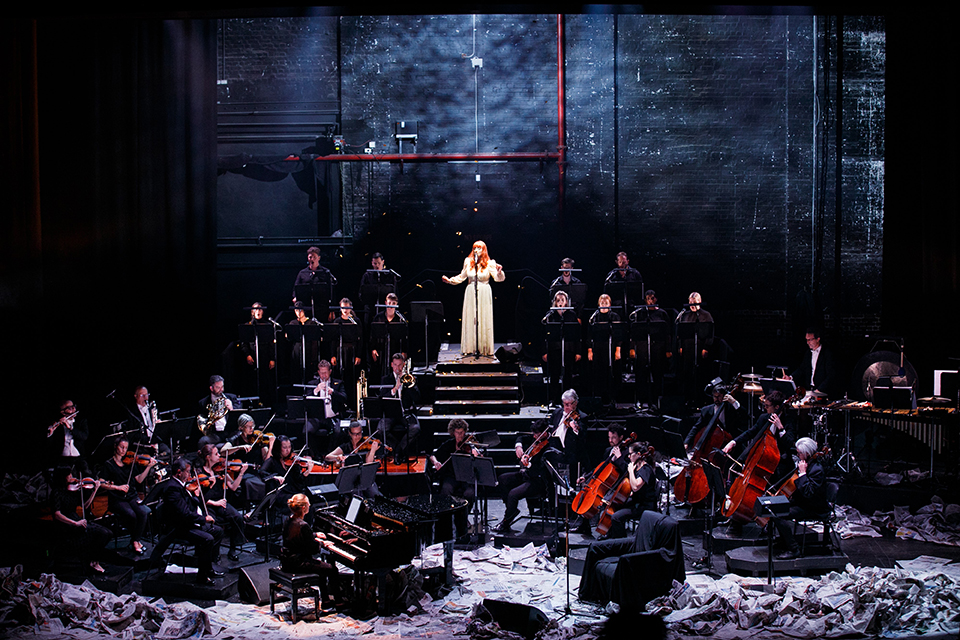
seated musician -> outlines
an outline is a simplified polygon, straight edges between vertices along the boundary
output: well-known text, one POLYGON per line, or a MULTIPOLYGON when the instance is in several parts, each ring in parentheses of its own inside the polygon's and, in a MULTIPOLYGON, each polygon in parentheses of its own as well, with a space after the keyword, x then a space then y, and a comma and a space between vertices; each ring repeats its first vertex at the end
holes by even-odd
POLYGON ((213 424, 208 424, 203 435, 198 442, 198 447, 208 443, 217 444, 225 439, 226 412, 242 408, 239 398, 235 395, 224 391, 224 378, 219 375, 212 375, 209 380, 210 394, 200 399, 198 403, 201 411, 200 417, 212 420, 213 424))
POLYGON ((468 502, 466 509, 458 509, 455 514, 456 536, 458 540, 467 537, 468 512, 472 510, 473 502, 475 498, 474 484, 469 482, 457 481, 454 472, 451 458, 454 453, 469 454, 475 456, 480 456, 480 451, 467 440, 469 424, 461 418, 454 418, 448 422, 447 430, 450 437, 439 446, 430 457, 430 463, 440 484, 440 495, 464 497, 468 502))
POLYGON ((415 412, 421 396, 415 378, 408 384, 404 384, 404 371, 406 363, 406 356, 400 352, 393 354, 390 363, 392 371, 381 379, 381 396, 385 397, 400 398, 403 417, 398 421, 385 417, 380 420, 378 428, 385 443, 393 449, 396 464, 404 464, 409 457, 416 454, 420 426, 415 412))
MULTIPOLYGON (((352 421, 346 433, 342 433, 336 447, 323 457, 326 462, 335 463, 345 466, 349 466, 376 462, 381 453, 381 442, 373 437, 364 438, 362 422, 352 421)), ((375 481, 368 489, 363 492, 364 497, 376 497, 381 495, 375 481)))
MULTIPOLYGON (((696 422, 689 431, 684 441, 684 448, 689 455, 697 445, 697 434, 707 435, 701 432, 707 427, 717 427, 729 434, 737 434, 743 419, 743 414, 740 403, 729 393, 723 383, 722 379, 718 377, 710 381, 703 391, 712 398, 713 402, 703 407, 696 422)), ((707 451, 699 451, 705 460, 702 467, 714 499, 713 504, 714 509, 719 508, 723 502, 724 490, 723 478, 720 469, 706 461, 710 456, 711 452, 707 451)))
POLYGON ((101 486, 108 491, 108 508, 130 532, 131 547, 138 555, 145 551, 141 540, 151 509, 140 502, 137 489, 150 474, 157 461, 151 456, 145 466, 139 466, 135 455, 128 455, 129 441, 125 435, 115 440, 113 456, 105 462, 100 474, 101 486))
POLYGON ((314 533, 309 525, 304 519, 310 508, 310 502, 306 495, 300 493, 291 497, 287 502, 291 515, 283 524, 282 548, 280 554, 281 568, 284 572, 294 574, 315 574, 321 577, 326 584, 320 589, 324 594, 328 605, 338 606, 343 604, 339 572, 334 564, 315 558, 322 546, 331 546, 331 543, 322 532, 314 533))
MULTIPOLYGON (((222 460, 220 454, 215 445, 206 444, 198 452, 197 457, 198 473, 205 475, 212 480, 209 487, 201 487, 200 492, 208 513, 213 516, 215 521, 229 536, 229 545, 228 558, 234 562, 240 559, 239 549, 245 541, 243 518, 236 508, 227 502, 227 490, 238 492, 243 476, 241 472, 233 476, 217 466, 222 460)), ((214 562, 218 559, 219 554, 217 549, 214 553, 214 562)))
POLYGON ((161 498, 160 520, 169 530, 154 549, 150 564, 158 564, 162 554, 174 540, 179 538, 194 546, 198 568, 197 583, 206 586, 213 586, 213 578, 224 576, 213 568, 213 558, 223 536, 223 529, 216 525, 213 516, 205 512, 197 494, 188 490, 188 484, 193 476, 192 464, 184 458, 178 458, 171 465, 172 476, 163 486, 161 498))
POLYGON ((338 439, 340 431, 340 421, 347 404, 347 398, 342 380, 332 378, 332 364, 327 360, 321 360, 318 365, 317 374, 309 383, 313 388, 312 395, 323 400, 322 418, 307 417, 305 424, 305 434, 311 456, 315 459, 319 459, 327 448, 329 438, 338 439))
MULTIPOLYGON (((740 443, 745 445, 739 459, 741 463, 745 461, 754 445, 760 440, 765 429, 769 429, 776 439, 779 452, 788 452, 793 450, 795 439, 795 431, 794 420, 784 412, 784 396, 778 391, 774 390, 760 399, 764 412, 758 418, 754 426, 729 442, 723 449, 724 453, 729 453, 740 443)), ((792 462, 789 455, 781 455, 780 462, 776 471, 771 478, 772 483, 792 472, 793 468, 792 462)))
MULTIPOLYGON (((386 338, 380 338, 374 339, 371 334, 369 357, 371 373, 379 372, 383 375, 389 375, 388 363, 384 362, 388 347, 393 351, 402 353, 406 357, 407 349, 406 345, 407 339, 402 339, 398 345, 392 342, 388 345, 386 338)), ((395 293, 388 293, 385 297, 385 307, 374 316, 371 325, 379 323, 390 324, 408 322, 398 311, 399 299, 395 293)))
POLYGON ((282 435, 274 440, 273 449, 276 453, 269 457, 264 463, 261 474, 264 479, 268 489, 272 491, 279 486, 280 490, 276 494, 285 496, 284 500, 297 493, 301 493, 307 490, 308 485, 305 475, 309 472, 309 468, 298 465, 295 459, 292 443, 289 437, 282 435))
POLYGON ((243 413, 238 419, 238 431, 229 438, 220 451, 225 459, 230 464, 231 469, 241 481, 237 488, 230 488, 226 498, 240 508, 247 508, 260 502, 265 494, 265 485, 255 470, 259 470, 270 450, 271 438, 258 437, 254 432, 256 426, 252 416, 243 413), (244 464, 236 465, 237 460, 244 464))
POLYGON ((626 535, 625 523, 629 520, 639 519, 644 511, 659 511, 658 504, 659 495, 657 478, 655 474, 654 461, 655 449, 646 442, 634 442, 629 446, 628 455, 627 475, 624 481, 629 481, 630 494, 625 504, 614 511, 610 528, 607 538, 618 538, 626 535))
MULTIPOLYGON (((579 330, 574 338, 561 340, 559 333, 553 337, 548 337, 542 359, 547 364, 550 381, 550 401, 554 402, 562 389, 571 387, 577 364, 581 360, 579 330)), ((565 311, 550 310, 542 320, 543 324, 558 325, 562 324, 567 325, 580 324, 575 310, 569 309, 565 311)), ((557 291, 554 295, 551 308, 563 308, 572 307, 568 294, 563 291, 557 291)))
POLYGON ((793 534, 794 520, 814 519, 829 510, 826 495, 826 472, 820 461, 815 458, 818 446, 816 441, 806 436, 796 441, 796 452, 799 459, 796 466, 795 490, 790 496, 790 510, 785 518, 773 517, 772 522, 780 537, 781 545, 786 549, 776 557, 783 560, 798 558, 801 550, 793 534))
POLYGON ((109 529, 93 521, 89 513, 101 482, 97 480, 90 486, 82 487, 68 467, 57 467, 54 472, 50 497, 53 519, 57 533, 57 539, 63 542, 65 552, 77 560, 87 562, 92 570, 98 573, 105 573, 103 568, 98 562, 103 558, 104 550, 112 535, 109 529), (77 513, 82 510, 83 515, 77 513))
POLYGON ((501 474, 498 484, 505 503, 505 513, 502 521, 495 529, 495 533, 504 534, 510 532, 512 523, 519 515, 519 500, 542 496, 545 492, 549 481, 548 471, 544 466, 544 460, 549 448, 545 447, 531 455, 527 453, 536 442, 549 437, 550 424, 543 419, 532 422, 530 435, 519 435, 515 444, 515 451, 520 467, 517 471, 501 474))

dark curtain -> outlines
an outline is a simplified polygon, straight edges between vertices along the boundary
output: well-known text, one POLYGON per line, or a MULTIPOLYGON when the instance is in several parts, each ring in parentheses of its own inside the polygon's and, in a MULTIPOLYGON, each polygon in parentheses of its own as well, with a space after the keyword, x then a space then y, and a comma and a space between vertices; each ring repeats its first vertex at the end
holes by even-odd
POLYGON ((7 245, 18 247, 20 264, 10 265, 11 295, 4 296, 4 329, 13 339, 17 376, 8 388, 24 409, 23 426, 33 434, 54 420, 59 399, 71 397, 90 420, 94 443, 120 407, 104 396, 117 388, 117 398, 129 404, 135 384, 147 384, 163 409, 182 405, 187 399, 172 394, 201 397, 215 362, 209 362, 214 294, 216 159, 216 25, 213 21, 108 19, 21 22, 4 45, 16 58, 5 57, 5 88, 21 107, 20 136, 11 141, 20 178, 7 245), (31 150, 31 117, 38 123, 38 141, 31 150), (32 149, 38 149, 40 171, 31 174, 32 149), (35 83, 28 80, 35 67, 35 83))

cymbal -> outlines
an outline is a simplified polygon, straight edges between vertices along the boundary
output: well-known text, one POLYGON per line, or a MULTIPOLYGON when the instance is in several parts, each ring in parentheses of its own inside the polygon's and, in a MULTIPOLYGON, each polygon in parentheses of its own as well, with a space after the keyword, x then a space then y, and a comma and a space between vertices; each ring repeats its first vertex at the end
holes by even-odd
POLYGON ((911 363, 904 358, 903 363, 904 375, 898 375, 900 368, 901 356, 900 352, 884 351, 876 351, 865 355, 858 362, 854 369, 853 381, 855 385, 854 393, 855 399, 873 401, 873 389, 877 384, 878 380, 883 377, 890 377, 895 386, 910 386, 915 387, 918 377, 915 369, 911 363))
POLYGON ((759 380, 761 376, 758 374, 751 373, 747 374, 740 374, 742 375, 738 376, 744 380, 759 380))

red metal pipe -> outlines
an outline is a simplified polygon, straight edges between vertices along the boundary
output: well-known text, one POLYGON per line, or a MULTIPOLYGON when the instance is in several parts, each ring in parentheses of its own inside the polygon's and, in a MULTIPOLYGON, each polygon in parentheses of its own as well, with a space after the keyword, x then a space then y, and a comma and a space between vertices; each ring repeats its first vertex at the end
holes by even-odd
POLYGON ((560 154, 556 152, 515 152, 511 153, 457 153, 423 154, 338 154, 315 157, 316 161, 349 162, 355 161, 406 162, 494 161, 508 160, 529 161, 541 161, 559 158, 560 154))

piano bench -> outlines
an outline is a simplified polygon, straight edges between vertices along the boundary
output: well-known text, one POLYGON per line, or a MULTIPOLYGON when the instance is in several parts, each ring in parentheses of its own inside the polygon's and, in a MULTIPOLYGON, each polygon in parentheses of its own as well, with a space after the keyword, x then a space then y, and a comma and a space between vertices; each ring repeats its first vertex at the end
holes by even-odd
POLYGON ((290 593, 292 622, 297 623, 297 607, 299 599, 309 597, 314 598, 314 611, 317 616, 320 612, 320 591, 321 577, 315 574, 295 574, 287 573, 278 568, 269 568, 269 577, 270 581, 269 588, 270 612, 274 614, 276 594, 280 592, 290 593))

